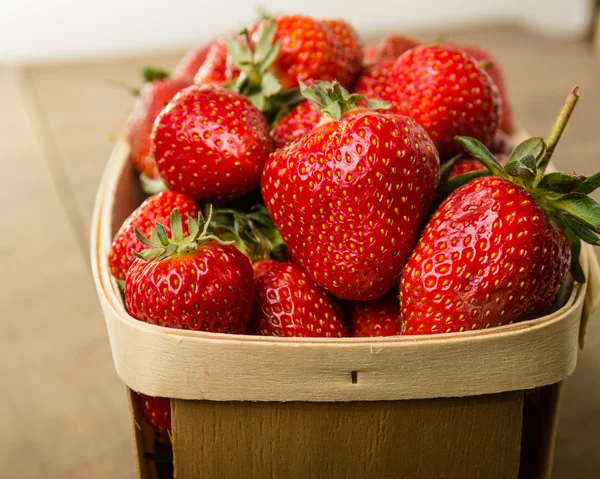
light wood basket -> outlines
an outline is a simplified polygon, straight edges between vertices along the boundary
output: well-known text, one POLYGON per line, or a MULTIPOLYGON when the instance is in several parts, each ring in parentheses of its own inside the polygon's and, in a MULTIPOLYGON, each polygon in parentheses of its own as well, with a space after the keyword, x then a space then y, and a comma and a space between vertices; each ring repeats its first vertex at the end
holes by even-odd
MULTIPOLYGON (((582 247, 581 261, 588 280, 584 285, 576 284, 563 288, 564 305, 549 315, 530 321, 484 330, 417 337, 319 339, 240 336, 163 328, 135 320, 126 312, 116 283, 109 273, 107 257, 113 235, 124 220, 142 201, 142 193, 128 158, 129 146, 122 140, 116 146, 105 171, 96 200, 91 237, 92 271, 105 317, 116 371, 130 390, 172 398, 172 435, 175 476, 179 478, 214 477, 330 477, 460 477, 546 477, 550 474, 560 382, 574 371, 588 316, 600 301, 600 270, 591 246, 582 247)), ((144 455, 152 441, 152 429, 143 426, 132 406, 132 419, 140 478, 160 477, 144 455)))

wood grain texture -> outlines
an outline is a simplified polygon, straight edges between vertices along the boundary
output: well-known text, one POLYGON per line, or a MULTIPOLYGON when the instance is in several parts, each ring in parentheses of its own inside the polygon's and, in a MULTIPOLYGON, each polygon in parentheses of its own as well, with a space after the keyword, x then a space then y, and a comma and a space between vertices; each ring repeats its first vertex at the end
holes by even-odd
POLYGON ((173 405, 173 434, 175 479, 222 478, 271 478, 276 479, 313 478, 393 478, 404 477, 413 479, 446 478, 466 479, 487 477, 499 479, 516 478, 518 473, 523 402, 523 393, 517 392, 482 397, 393 402, 325 403, 223 403, 176 400, 173 405))

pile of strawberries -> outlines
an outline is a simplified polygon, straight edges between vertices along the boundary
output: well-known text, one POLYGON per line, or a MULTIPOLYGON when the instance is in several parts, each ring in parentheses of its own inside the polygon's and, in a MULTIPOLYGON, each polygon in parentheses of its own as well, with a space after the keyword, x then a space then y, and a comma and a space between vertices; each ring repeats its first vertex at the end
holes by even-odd
MULTIPOLYGON (((125 222, 114 239, 108 260, 113 275, 124 283, 125 304, 133 318, 160 326, 235 334, 317 337, 412 335, 455 332, 498 326, 538 317, 548 312, 570 269, 576 282, 586 281, 578 261, 581 240, 599 245, 600 206, 587 195, 600 185, 600 173, 587 178, 574 174, 544 172, 578 97, 577 88, 570 94, 548 139, 535 137, 515 146, 510 139, 514 127, 500 67, 490 54, 479 48, 452 44, 424 44, 395 35, 363 49, 354 28, 342 20, 319 20, 299 15, 283 15, 252 24, 239 33, 218 38, 183 58, 171 77, 154 71, 139 95, 128 125, 131 158, 147 189, 163 190, 149 197, 125 222)), ((164 430, 168 428, 168 403, 147 397, 143 405, 151 422, 164 430)))

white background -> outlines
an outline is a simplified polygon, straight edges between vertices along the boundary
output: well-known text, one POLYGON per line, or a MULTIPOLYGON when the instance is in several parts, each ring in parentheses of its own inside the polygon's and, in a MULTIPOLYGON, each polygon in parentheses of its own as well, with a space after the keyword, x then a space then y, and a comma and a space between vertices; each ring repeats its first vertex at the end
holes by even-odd
POLYGON ((21 63, 139 53, 151 50, 187 47, 201 42, 234 26, 242 25, 255 17, 255 4, 261 4, 272 12, 300 12, 322 17, 346 17, 364 34, 377 31, 413 31, 419 29, 479 22, 518 20, 540 30, 555 34, 577 36, 585 34, 591 21, 592 0, 301 0, 268 1, 222 0, 0 0, 0 63, 21 63))

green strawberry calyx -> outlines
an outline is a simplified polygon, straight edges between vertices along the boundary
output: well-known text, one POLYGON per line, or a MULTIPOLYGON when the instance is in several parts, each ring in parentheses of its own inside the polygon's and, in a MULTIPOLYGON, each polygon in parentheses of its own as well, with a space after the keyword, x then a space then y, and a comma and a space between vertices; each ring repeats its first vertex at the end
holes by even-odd
MULTIPOLYGON (((169 72, 163 69, 158 68, 154 67, 147 66, 142 69, 142 78, 144 83, 148 83, 157 80, 168 78, 170 76, 169 72)), ((128 83, 124 81, 118 80, 107 80, 111 85, 127 92, 133 96, 139 96, 141 89, 137 87, 133 86, 128 83)))
POLYGON ((173 256, 182 255, 193 251, 206 244, 213 242, 217 242, 224 245, 233 243, 233 241, 224 240, 209 232, 212 216, 212 205, 209 205, 206 221, 200 212, 197 219, 189 217, 188 222, 189 234, 184 236, 182 220, 179 212, 177 208, 173 209, 170 219, 171 231, 170 239, 165 228, 160 222, 156 222, 156 227, 149 238, 145 236, 136 228, 135 234, 139 241, 148 247, 140 252, 133 251, 133 255, 146 261, 160 261, 173 256))
POLYGON ((579 98, 578 87, 575 87, 569 95, 546 141, 539 137, 530 138, 517 145, 511 154, 508 162, 503 168, 485 146, 477 140, 469 137, 455 137, 465 151, 483 164, 490 171, 478 171, 465 174, 455 178, 446 184, 445 191, 451 191, 477 177, 492 175, 506 179, 525 189, 548 215, 551 220, 568 238, 571 248, 571 272, 575 280, 581 283, 585 282, 585 276, 579 261, 582 240, 594 246, 600 246, 600 205, 588 195, 600 187, 600 172, 587 177, 581 175, 555 172, 545 173, 553 153, 579 98))
POLYGON ((234 245, 254 263, 258 261, 269 259, 281 259, 285 251, 285 245, 268 212, 264 205, 255 205, 248 214, 232 209, 227 208, 215 209, 210 229, 222 239, 233 241, 234 245))
POLYGON ((275 19, 269 18, 259 33, 255 46, 252 41, 248 29, 243 30, 240 34, 226 38, 226 45, 233 64, 241 71, 237 79, 227 84, 227 87, 245 96, 262 112, 268 116, 274 116, 278 110, 285 106, 291 106, 303 100, 298 88, 284 90, 280 82, 271 69, 279 54, 281 46, 280 41, 275 41, 277 26, 275 19))
POLYGON ((299 83, 301 93, 321 114, 325 121, 329 121, 333 120, 338 121, 348 112, 359 108, 374 110, 389 109, 391 105, 381 100, 371 100, 362 95, 355 93, 350 93, 341 85, 336 81, 331 82, 321 81, 316 81, 308 85, 300 81, 299 83))

